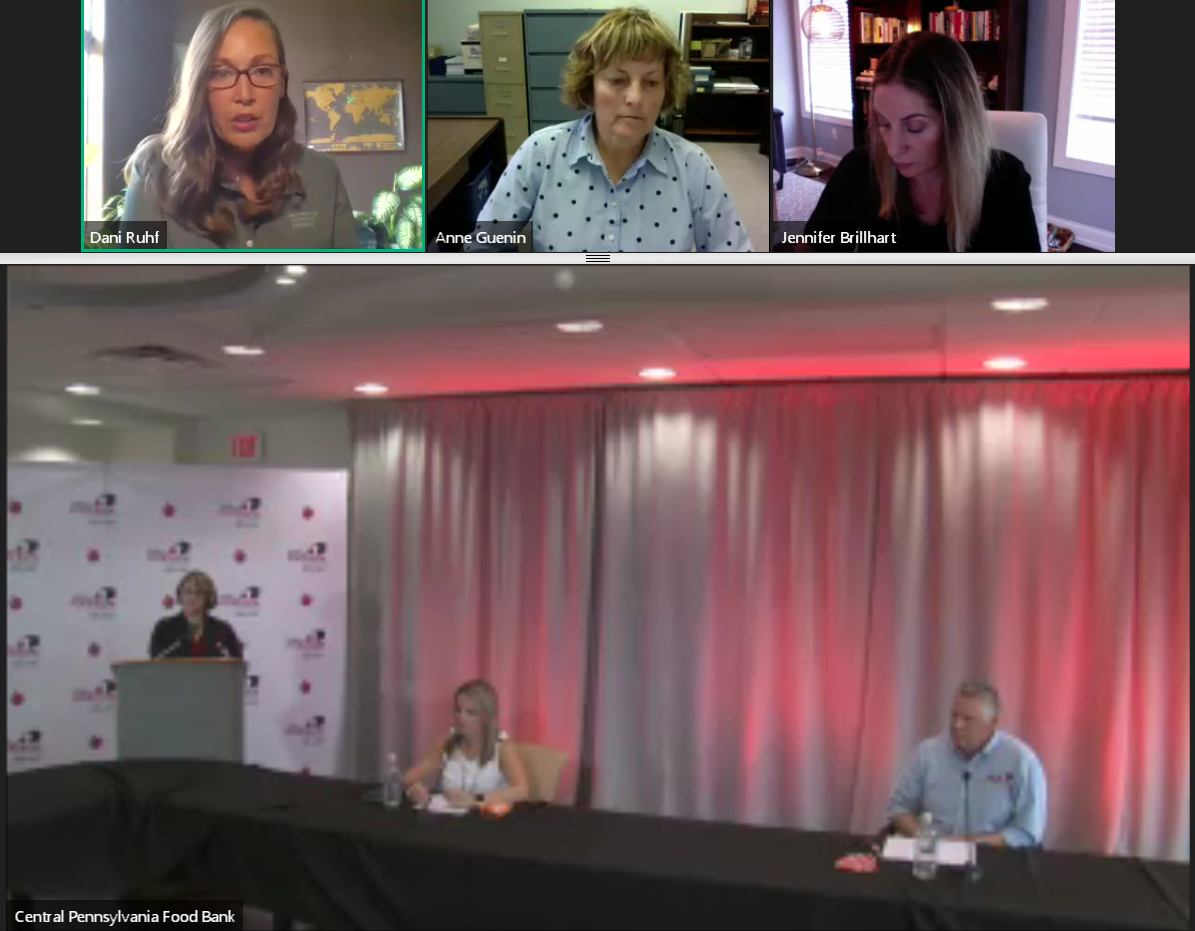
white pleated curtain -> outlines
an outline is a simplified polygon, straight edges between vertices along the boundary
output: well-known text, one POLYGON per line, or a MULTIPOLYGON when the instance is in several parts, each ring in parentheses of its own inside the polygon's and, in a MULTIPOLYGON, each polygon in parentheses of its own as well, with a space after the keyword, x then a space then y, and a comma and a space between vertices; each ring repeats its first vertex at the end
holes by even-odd
POLYGON ((361 405, 355 412, 350 754, 359 775, 372 775, 389 748, 409 760, 447 732, 452 687, 475 674, 493 679, 502 694, 505 726, 516 738, 563 748, 580 764, 566 774, 566 791, 599 808, 867 833, 879 826, 895 776, 919 740, 942 729, 953 690, 962 677, 990 676, 1006 700, 1003 726, 1036 748, 1051 780, 1049 847, 1189 859, 1189 382, 1177 378, 1079 381, 801 385, 478 398, 361 405))

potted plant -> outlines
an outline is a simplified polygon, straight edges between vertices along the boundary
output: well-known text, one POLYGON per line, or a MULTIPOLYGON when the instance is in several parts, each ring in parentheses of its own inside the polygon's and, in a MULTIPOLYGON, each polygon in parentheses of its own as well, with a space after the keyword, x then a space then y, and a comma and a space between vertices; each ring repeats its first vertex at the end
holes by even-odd
POLYGON ((379 243, 379 248, 398 249, 419 249, 423 247, 423 168, 417 165, 408 167, 395 174, 392 190, 379 192, 374 198, 369 212, 354 211, 354 218, 382 231, 384 241, 379 243))

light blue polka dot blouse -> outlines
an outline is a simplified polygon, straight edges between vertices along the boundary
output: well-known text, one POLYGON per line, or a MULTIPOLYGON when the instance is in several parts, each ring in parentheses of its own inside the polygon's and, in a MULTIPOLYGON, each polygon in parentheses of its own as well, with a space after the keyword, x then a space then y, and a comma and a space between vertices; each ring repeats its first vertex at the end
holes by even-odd
MULTIPOLYGON (((610 178, 595 143, 591 113, 581 120, 542 129, 526 140, 509 163, 479 216, 478 229, 491 233, 508 233, 524 229, 529 220, 535 251, 609 252, 751 251, 751 244, 719 172, 703 149, 673 133, 655 127, 642 154, 616 185, 610 178)), ((474 242, 468 251, 496 251, 515 248, 474 242)))

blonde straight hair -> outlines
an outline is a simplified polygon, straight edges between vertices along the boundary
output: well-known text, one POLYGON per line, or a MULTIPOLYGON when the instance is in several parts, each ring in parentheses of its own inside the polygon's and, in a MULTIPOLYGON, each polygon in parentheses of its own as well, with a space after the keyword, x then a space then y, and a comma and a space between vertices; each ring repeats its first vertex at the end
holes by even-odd
MULTIPOLYGON (((461 698, 469 698, 479 713, 482 725, 482 745, 479 761, 482 766, 494 758, 499 735, 498 722, 499 705, 497 692, 491 684, 484 680, 474 679, 461 685, 454 694, 454 711, 456 702, 461 698)), ((456 749, 463 745, 464 737, 454 731, 444 745, 444 755, 449 758, 456 749)))
MULTIPOLYGON (((873 88, 897 83, 924 96, 942 118, 941 159, 945 181, 944 202, 948 247, 951 252, 965 252, 979 222, 986 183, 992 159, 992 149, 984 99, 977 74, 965 49, 951 37, 932 32, 916 32, 899 41, 884 55, 876 71, 873 88)), ((887 220, 897 216, 899 195, 906 186, 882 141, 873 105, 868 125, 868 142, 873 173, 877 181, 881 197, 880 216, 887 220)))

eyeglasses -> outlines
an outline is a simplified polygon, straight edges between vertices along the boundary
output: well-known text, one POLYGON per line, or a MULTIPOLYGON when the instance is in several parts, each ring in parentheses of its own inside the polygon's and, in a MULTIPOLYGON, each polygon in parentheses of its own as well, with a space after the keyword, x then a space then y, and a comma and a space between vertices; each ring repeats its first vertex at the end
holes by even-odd
POLYGON ((283 66, 275 64, 260 64, 247 69, 237 69, 227 65, 220 65, 212 68, 209 74, 209 88, 214 90, 229 89, 237 84, 241 75, 246 75, 253 86, 260 88, 270 88, 278 85, 285 71, 283 66))

